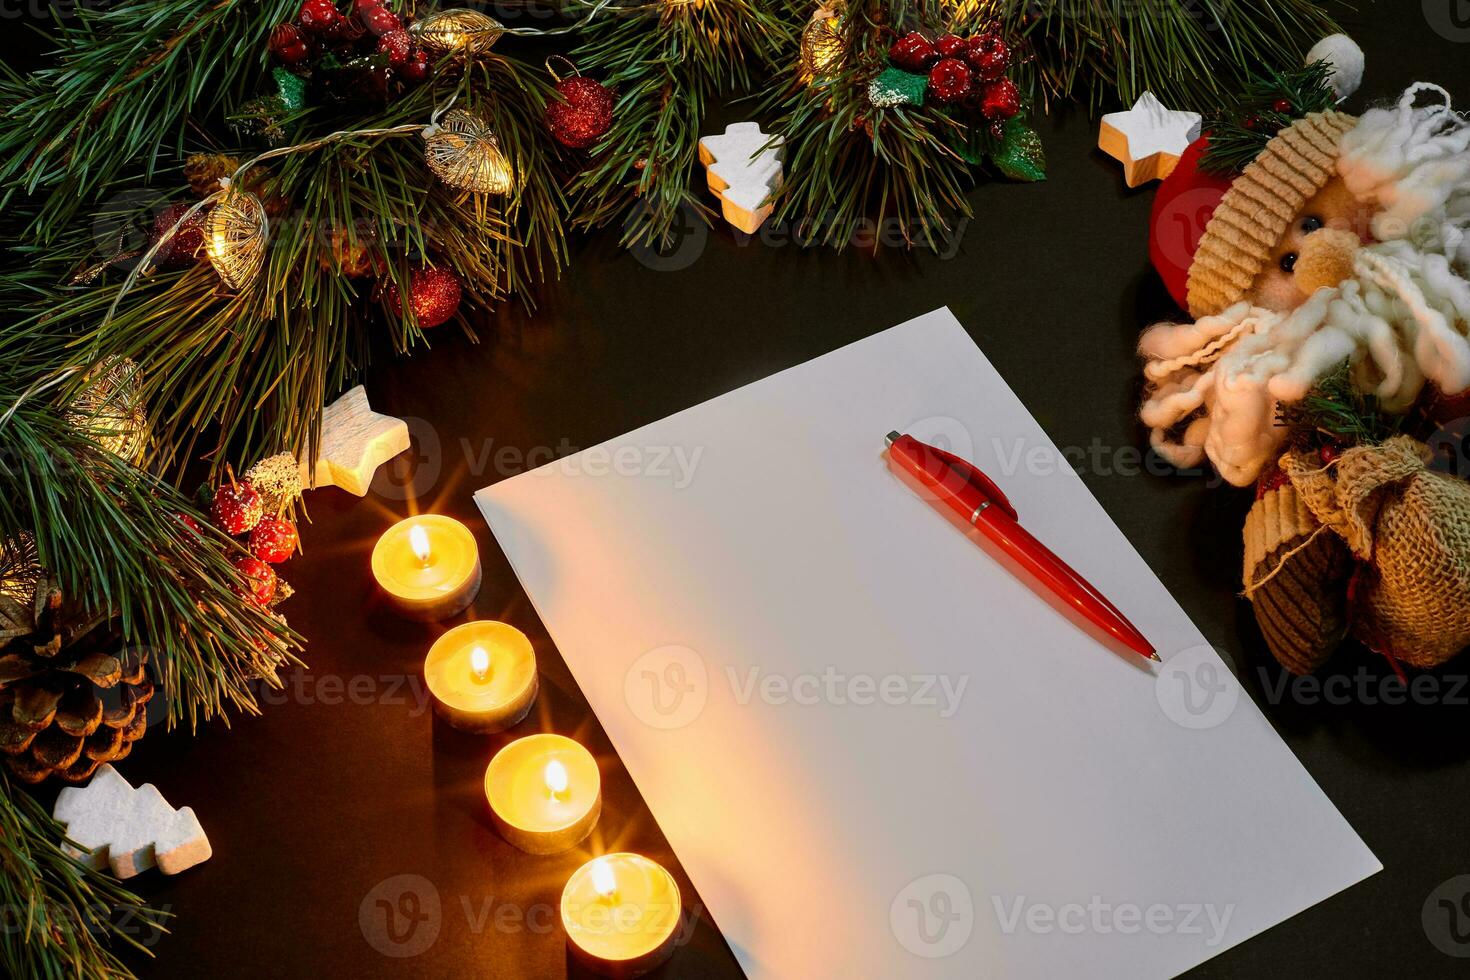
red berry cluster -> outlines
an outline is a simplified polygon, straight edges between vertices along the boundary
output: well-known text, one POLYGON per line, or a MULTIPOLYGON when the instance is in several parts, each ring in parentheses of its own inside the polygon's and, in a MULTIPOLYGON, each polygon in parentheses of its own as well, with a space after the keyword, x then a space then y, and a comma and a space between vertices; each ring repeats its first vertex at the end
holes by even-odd
MULTIPOLYGON (((263 498, 248 480, 236 480, 233 471, 227 467, 228 482, 216 488, 210 508, 214 524, 233 537, 248 536, 245 543, 250 554, 232 558, 231 562, 245 579, 246 589, 235 589, 241 598, 253 601, 263 607, 269 606, 277 593, 277 577, 272 565, 286 561, 297 550, 298 536, 294 523, 281 517, 265 515, 263 498)), ((181 521, 197 533, 202 533, 195 522, 182 515, 181 521)))
POLYGON ((902 70, 918 74, 928 73, 929 91, 937 101, 948 104, 963 104, 977 110, 993 124, 999 124, 1020 111, 1020 93, 1015 83, 1005 75, 1012 63, 1012 49, 998 33, 989 31, 966 38, 948 33, 934 40, 915 30, 892 43, 888 53, 890 63, 902 70))
POLYGON ((294 24, 281 24, 272 29, 269 41, 270 51, 277 61, 294 69, 309 71, 313 63, 330 52, 338 66, 363 75, 372 94, 386 97, 391 82, 396 80, 411 85, 424 81, 431 73, 428 53, 414 41, 401 17, 387 6, 386 0, 356 0, 350 13, 344 14, 332 0, 304 0, 294 24))

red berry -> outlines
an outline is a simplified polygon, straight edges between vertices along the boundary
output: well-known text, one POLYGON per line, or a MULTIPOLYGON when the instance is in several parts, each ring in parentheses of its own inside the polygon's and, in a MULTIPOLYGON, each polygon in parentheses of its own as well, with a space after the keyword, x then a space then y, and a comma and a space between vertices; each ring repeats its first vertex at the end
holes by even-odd
POLYGON ((388 57, 389 65, 393 67, 401 67, 408 61, 413 47, 413 41, 407 30, 397 29, 384 34, 379 38, 376 50, 380 53, 385 53, 388 57))
POLYGON ((940 102, 953 103, 962 99, 970 89, 972 74, 971 68, 958 58, 946 58, 939 61, 929 72, 929 92, 940 102))
POLYGON ((296 65, 308 59, 310 52, 304 36, 298 27, 290 24, 280 24, 273 28, 269 40, 269 50, 276 59, 287 65, 296 65))
POLYGON ((1279 98, 1273 102, 1273 110, 1278 113, 1283 114, 1290 114, 1292 111, 1292 103, 1287 98, 1279 98))
POLYGON ((202 537, 204 536, 203 528, 193 518, 188 515, 180 513, 175 513, 174 516, 177 521, 196 535, 202 537))
POLYGON ((203 246, 204 214, 196 212, 179 226, 170 237, 165 237, 192 207, 188 203, 178 202, 168 206, 156 216, 150 243, 155 245, 162 241, 153 259, 161 266, 177 268, 187 266, 195 262, 203 246))
POLYGON ((298 14, 297 23, 307 32, 320 36, 326 36, 334 32, 343 18, 340 12, 331 0, 304 0, 298 14))
POLYGON ((377 36, 382 36, 391 32, 403 29, 403 23, 397 15, 384 7, 376 6, 359 10, 361 21, 368 32, 377 36))
POLYGON ((427 79, 430 73, 430 64, 427 53, 421 48, 416 47, 410 53, 407 60, 399 70, 399 76, 409 83, 418 83, 427 79))
POLYGON ((273 564, 287 561, 295 551, 299 540, 296 528, 290 521, 276 517, 264 517, 251 532, 249 540, 249 550, 254 557, 262 561, 273 564))
POLYGON ((211 514, 216 524, 230 535, 243 534, 253 529, 263 517, 263 502, 260 494, 245 480, 224 485, 216 491, 211 508, 211 514))
POLYGON ((966 61, 978 74, 981 81, 993 81, 1004 75, 1010 64, 1010 49, 1006 42, 996 34, 986 33, 970 39, 965 55, 966 61))
POLYGON ((946 34, 937 39, 934 46, 942 58, 962 57, 968 46, 967 40, 952 34, 946 34))
POLYGON ((987 119, 1002 120, 1015 116, 1020 111, 1020 93, 1015 83, 1006 77, 986 83, 981 100, 981 112, 987 119))
POLYGON ((230 562, 244 578, 248 593, 237 586, 232 586, 232 590, 243 599, 251 600, 263 607, 267 605, 275 595, 277 584, 276 572, 266 563, 256 558, 248 556, 237 556, 230 562))
POLYGON ((915 31, 907 34, 895 41, 889 48, 888 56, 891 63, 902 70, 918 73, 926 71, 939 59, 939 54, 932 43, 921 33, 915 31))

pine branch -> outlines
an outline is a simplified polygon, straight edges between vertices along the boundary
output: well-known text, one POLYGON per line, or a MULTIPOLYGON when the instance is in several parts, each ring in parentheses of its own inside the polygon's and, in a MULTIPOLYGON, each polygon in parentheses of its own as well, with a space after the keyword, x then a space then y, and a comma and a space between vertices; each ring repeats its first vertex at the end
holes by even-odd
POLYGON ((310 113, 291 134, 297 143, 337 127, 385 128, 428 120, 434 109, 458 92, 458 106, 485 113, 520 179, 508 198, 462 194, 440 184, 423 163, 423 142, 416 131, 393 137, 350 137, 313 152, 293 153, 271 162, 266 194, 275 209, 265 270, 255 282, 239 294, 223 294, 206 262, 182 272, 157 271, 136 281, 103 329, 103 319, 122 285, 117 279, 93 288, 44 288, 39 281, 96 259, 79 229, 32 259, 41 262, 0 282, 0 293, 31 297, 13 305, 31 311, 17 329, 42 337, 63 323, 72 331, 73 367, 126 356, 143 366, 142 390, 153 420, 155 452, 148 465, 156 473, 175 474, 199 454, 220 468, 225 460, 250 460, 281 451, 313 455, 321 406, 350 383, 368 361, 369 337, 387 319, 395 349, 403 352, 427 340, 406 304, 400 312, 377 302, 376 278, 350 279, 342 275, 339 249, 344 241, 367 248, 385 277, 406 284, 411 268, 423 260, 453 269, 464 288, 464 308, 490 309, 513 293, 529 306, 534 285, 559 271, 566 258, 554 148, 540 121, 550 86, 514 61, 493 56, 477 62, 469 77, 447 77, 411 92, 370 118, 310 113))
POLYGON ((1279 404, 1276 422, 1288 430, 1288 442, 1298 451, 1314 450, 1329 445, 1336 447, 1379 444, 1398 433, 1405 418, 1401 415, 1383 412, 1376 396, 1364 393, 1354 382, 1350 363, 1345 363, 1317 382, 1301 401, 1279 404))
POLYGON ((1205 130, 1209 135, 1209 143, 1200 161, 1201 168, 1217 174, 1234 175, 1244 170, 1264 149, 1267 143, 1281 130, 1310 113, 1327 111, 1337 104, 1331 81, 1332 68, 1320 60, 1302 68, 1285 71, 1267 70, 1250 78, 1244 91, 1228 107, 1207 116, 1205 130))
POLYGON ((748 89, 790 54, 795 35, 790 22, 761 0, 701 0, 686 2, 630 0, 595 11, 579 28, 580 43, 570 56, 581 71, 617 90, 612 128, 592 151, 592 159, 571 181, 575 227, 595 228, 621 221, 623 244, 665 242, 685 205, 708 215, 693 186, 700 128, 708 103, 724 92, 748 89))
POLYGON ((171 158, 181 158, 187 122, 206 118, 244 102, 269 57, 265 43, 272 25, 292 19, 300 0, 134 0, 114 5, 75 4, 68 19, 57 23, 52 64, 25 76, 5 67, 0 87, 0 190, 10 205, 22 194, 49 192, 30 229, 37 242, 48 243, 65 229, 83 206, 96 200, 123 172, 140 165, 149 178, 171 158))
POLYGON ((161 931, 167 913, 152 910, 138 897, 106 873, 90 869, 62 852, 63 829, 31 796, 11 785, 7 777, 0 773, 0 906, 6 910, 6 927, 0 931, 0 964, 7 976, 55 980, 84 977, 106 980, 131 980, 133 974, 107 945, 114 940, 149 953, 133 932, 140 927, 161 931))
POLYGON ((206 528, 208 523, 174 488, 132 466, 99 445, 115 429, 115 422, 94 423, 75 415, 75 389, 64 384, 44 391, 36 382, 56 378, 59 361, 32 333, 7 332, 0 340, 0 391, 7 392, 0 432, 0 539, 32 534, 41 564, 57 577, 64 591, 88 609, 116 616, 126 642, 149 646, 172 723, 187 721, 191 727, 232 707, 253 713, 257 710, 253 682, 275 683, 275 667, 300 641, 280 620, 234 593, 245 585, 227 559, 240 548, 216 531, 204 532, 217 547, 201 547, 200 535, 175 516, 184 513, 206 528))
POLYGON ((1048 111, 1053 102, 1084 101, 1093 111, 1107 103, 1131 104, 1143 91, 1151 91, 1170 107, 1209 111, 1242 89, 1252 65, 1298 66, 1308 46, 1339 29, 1320 4, 1309 0, 1206 0, 1155 2, 1108 0, 944 0, 951 11, 951 29, 970 30, 999 18, 1007 35, 1019 39, 1035 58, 1021 74, 1048 111))

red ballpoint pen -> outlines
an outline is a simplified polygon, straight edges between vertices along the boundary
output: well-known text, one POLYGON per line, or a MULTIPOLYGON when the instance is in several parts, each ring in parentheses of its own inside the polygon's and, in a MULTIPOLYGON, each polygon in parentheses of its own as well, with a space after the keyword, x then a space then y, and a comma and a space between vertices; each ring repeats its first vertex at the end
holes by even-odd
POLYGON ((975 466, 957 456, 896 432, 887 435, 889 459, 914 477, 936 504, 950 510, 982 533, 1039 582, 1092 623, 1140 655, 1155 662, 1161 662, 1152 645, 1109 600, 1020 525, 1017 512, 996 484, 975 466))

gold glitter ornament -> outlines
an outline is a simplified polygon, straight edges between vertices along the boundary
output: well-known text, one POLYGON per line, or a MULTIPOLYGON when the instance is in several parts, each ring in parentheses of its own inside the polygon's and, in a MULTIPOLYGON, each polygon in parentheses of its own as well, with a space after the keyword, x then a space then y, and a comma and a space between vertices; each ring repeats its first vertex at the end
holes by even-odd
POLYGON ((479 54, 488 52, 505 32, 505 26, 482 12, 463 8, 452 8, 433 13, 415 22, 410 28, 410 32, 427 51, 440 55, 479 54))
POLYGON ((222 283, 229 289, 240 290, 250 285, 260 272, 264 264, 268 225, 265 209, 257 195, 221 180, 225 193, 209 213, 205 223, 205 251, 222 283))
POLYGON ((442 122, 425 128, 425 162, 429 169, 446 184, 457 189, 477 193, 506 194, 514 189, 514 173, 510 162, 501 150, 497 139, 481 116, 468 110, 454 109, 447 113, 442 122))

